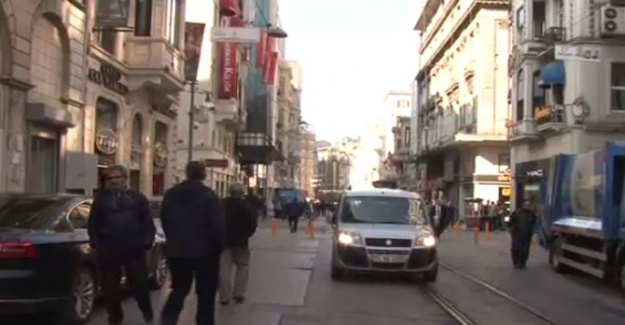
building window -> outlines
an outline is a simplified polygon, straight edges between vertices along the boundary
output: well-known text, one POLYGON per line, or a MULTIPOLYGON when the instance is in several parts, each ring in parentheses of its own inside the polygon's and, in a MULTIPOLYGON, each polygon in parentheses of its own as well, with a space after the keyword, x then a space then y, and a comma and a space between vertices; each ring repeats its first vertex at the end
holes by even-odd
POLYGON ((532 106, 531 115, 533 119, 535 113, 535 109, 546 105, 545 98, 545 90, 539 85, 540 79, 540 71, 535 71, 533 74, 533 81, 532 79, 533 91, 532 106))
POLYGON ((543 36, 545 30, 546 18, 546 3, 542 0, 533 1, 532 14, 532 22, 533 34, 534 38, 539 38, 543 36))
POLYGON ((404 138, 404 142, 405 142, 407 146, 409 146, 411 141, 410 127, 406 127, 405 130, 404 138))
POLYGON ((516 113, 515 115, 516 119, 516 123, 522 121, 524 117, 524 102, 525 88, 524 71, 520 70, 517 75, 516 94, 516 113))
POLYGON ((96 40, 102 49, 112 54, 115 54, 115 51, 117 39, 117 32, 113 30, 102 30, 95 33, 96 40))
POLYGON ((32 134, 30 138, 30 145, 29 168, 30 172, 29 177, 29 192, 42 193, 52 193, 57 191, 58 159, 58 153, 59 145, 56 133, 51 134, 45 133, 40 133, 32 134))
POLYGON ((619 111, 625 111, 625 63, 611 63, 611 109, 619 111))
POLYGON ((166 34, 166 38, 168 42, 176 47, 180 46, 180 27, 181 23, 180 0, 167 0, 166 34))
POLYGON ((136 0, 135 17, 135 25, 134 36, 151 36, 152 16, 152 0, 136 0))

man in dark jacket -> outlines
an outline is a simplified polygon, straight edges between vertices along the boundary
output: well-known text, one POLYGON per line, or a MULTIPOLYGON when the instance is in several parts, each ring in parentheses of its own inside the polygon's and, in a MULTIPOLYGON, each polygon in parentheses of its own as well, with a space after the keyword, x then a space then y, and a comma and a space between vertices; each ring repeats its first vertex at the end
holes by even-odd
POLYGON ((224 235, 224 214, 221 202, 215 192, 203 184, 206 177, 205 165, 199 162, 189 162, 186 167, 186 180, 168 190, 163 198, 161 215, 162 225, 166 239, 165 252, 171 272, 172 281, 171 285, 172 289, 162 311, 161 317, 163 325, 175 325, 184 306, 184 302, 191 289, 194 277, 197 297, 197 305, 196 324, 201 325, 215 325, 215 312, 214 308, 219 272, 219 257, 223 249, 224 235))
POLYGON ((442 199, 438 199, 430 208, 430 219, 435 233, 435 237, 439 237, 444 231, 449 221, 449 210, 442 199))
POLYGON ((510 216, 509 227, 512 242, 511 245, 511 255, 514 267, 520 269, 525 268, 529 255, 532 237, 537 218, 535 214, 531 209, 531 202, 528 200, 524 200, 522 206, 514 211, 510 216))
POLYGON ((285 209, 285 213, 288 217, 288 221, 291 233, 296 233, 298 229, 298 225, 299 219, 302 215, 303 211, 302 205, 295 196, 290 202, 286 204, 285 209))
POLYGON ((236 303, 240 303, 244 301, 247 287, 250 260, 249 239, 255 232, 257 227, 257 216, 252 212, 252 208, 244 199, 245 190, 243 186, 239 184, 232 184, 229 190, 230 196, 224 199, 223 202, 225 213, 225 248, 221 255, 220 266, 220 279, 219 292, 221 304, 226 306, 232 297, 236 303), (236 268, 234 275, 234 288, 232 285, 232 279, 233 267, 236 268))
POLYGON ((120 291, 121 275, 123 271, 127 277, 135 298, 146 322, 150 324, 153 320, 153 312, 150 299, 147 258, 147 253, 153 245, 156 230, 147 198, 143 194, 130 190, 127 185, 129 171, 123 166, 116 165, 107 168, 105 178, 105 188, 94 200, 88 221, 88 230, 90 241, 90 246, 95 250, 100 271, 102 291, 108 313, 109 323, 113 325, 121 324, 123 320, 120 291))

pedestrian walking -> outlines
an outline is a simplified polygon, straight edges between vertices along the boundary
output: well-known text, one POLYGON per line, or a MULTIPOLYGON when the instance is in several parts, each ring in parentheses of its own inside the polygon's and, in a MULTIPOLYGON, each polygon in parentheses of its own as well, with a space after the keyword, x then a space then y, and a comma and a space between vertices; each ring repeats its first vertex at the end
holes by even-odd
POLYGON ((286 214, 287 214, 290 231, 292 233, 296 233, 298 229, 299 218, 302 216, 302 205, 295 196, 286 206, 286 214))
POLYGON ((223 200, 223 204, 225 212, 225 245, 224 250, 221 254, 219 291, 220 301, 222 305, 227 305, 232 298, 236 304, 244 301, 248 282, 250 258, 249 239, 255 232, 257 228, 257 219, 251 208, 244 199, 245 190, 243 186, 239 184, 231 184, 229 191, 231 195, 223 200), (234 270, 234 285, 232 280, 234 270))
POLYGON ((162 325, 175 325, 184 306, 184 302, 192 287, 194 279, 197 299, 196 325, 215 325, 215 298, 218 284, 219 266, 219 259, 224 245, 224 213, 221 201, 215 192, 203 184, 206 177, 206 169, 203 163, 197 162, 189 162, 186 167, 186 180, 174 186, 165 193, 162 204, 161 220, 167 241, 165 252, 171 272, 171 291, 163 308, 161 316, 162 325))
POLYGON ((93 202, 88 221, 88 229, 90 245, 95 251, 97 259, 101 282, 101 289, 108 316, 108 322, 112 325, 122 324, 124 315, 121 303, 120 291, 122 271, 125 275, 146 323, 151 324, 154 318, 150 295, 148 272, 148 258, 147 254, 153 245, 156 231, 149 203, 146 197, 142 194, 129 189, 128 184, 128 170, 124 167, 119 165, 109 166, 106 171, 104 180, 105 186, 104 190, 96 196, 93 202))
POLYGON ((511 236, 511 256, 514 268, 521 269, 525 268, 530 252, 531 241, 538 216, 533 212, 530 200, 524 200, 522 206, 514 211, 510 216, 509 229, 511 236))
POLYGON ((274 210, 274 218, 281 219, 283 214, 283 211, 282 202, 279 196, 276 195, 273 200, 274 210))
POLYGON ((439 238, 444 231, 448 221, 448 211, 447 207, 442 199, 438 199, 430 209, 430 216, 433 226, 435 234, 435 237, 439 238))

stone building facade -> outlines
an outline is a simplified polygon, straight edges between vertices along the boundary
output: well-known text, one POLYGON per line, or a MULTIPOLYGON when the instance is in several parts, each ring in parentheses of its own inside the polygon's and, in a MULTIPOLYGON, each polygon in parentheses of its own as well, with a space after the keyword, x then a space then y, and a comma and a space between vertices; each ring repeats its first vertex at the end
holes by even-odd
POLYGON ((131 1, 129 26, 135 26, 129 31, 94 31, 95 1, 83 0, 48 0, 34 1, 4 0, 0 12, 0 179, 0 192, 51 192, 62 191, 92 193, 100 187, 101 172, 106 165, 121 164, 131 168, 131 186, 149 195, 160 195, 172 182, 173 156, 168 154, 176 134, 177 95, 183 88, 183 47, 184 2, 175 0, 131 1))

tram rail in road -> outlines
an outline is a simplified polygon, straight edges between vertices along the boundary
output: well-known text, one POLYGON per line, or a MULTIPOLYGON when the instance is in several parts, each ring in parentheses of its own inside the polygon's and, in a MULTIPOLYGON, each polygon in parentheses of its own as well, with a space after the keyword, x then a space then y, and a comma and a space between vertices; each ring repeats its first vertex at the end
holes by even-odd
MULTIPOLYGON (((563 325, 546 316, 532 307, 515 298, 492 285, 457 268, 447 264, 438 262, 441 267, 470 281, 484 288, 495 295, 500 297, 546 323, 550 325, 563 325)), ((430 297, 453 318, 460 324, 465 325, 478 325, 476 323, 454 306, 447 300, 430 287, 426 287, 425 290, 429 297, 430 297)))
POLYGON ((459 309, 456 307, 448 300, 437 292, 431 285, 427 285, 423 290, 427 296, 428 296, 456 322, 461 325, 479 325, 475 322, 459 309))

